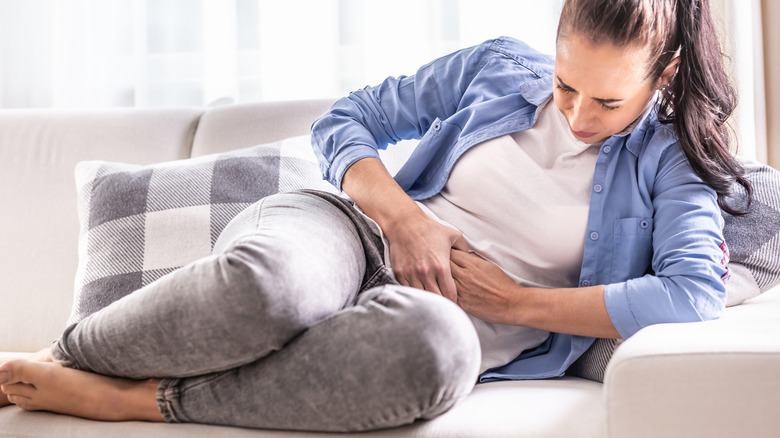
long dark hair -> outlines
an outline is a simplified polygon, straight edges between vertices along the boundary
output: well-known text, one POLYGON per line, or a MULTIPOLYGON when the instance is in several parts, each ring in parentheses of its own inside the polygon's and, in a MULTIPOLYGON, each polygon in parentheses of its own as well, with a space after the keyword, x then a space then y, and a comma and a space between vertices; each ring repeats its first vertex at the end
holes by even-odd
POLYGON ((639 47, 648 50, 647 77, 655 84, 675 56, 681 57, 677 71, 669 84, 661 88, 658 112, 659 122, 672 124, 691 167, 700 178, 717 192, 719 208, 731 214, 743 214, 747 212, 728 205, 726 199, 734 190, 736 184, 743 186, 748 196, 748 207, 752 196, 752 187, 744 175, 745 169, 734 156, 729 146, 729 128, 726 122, 736 107, 737 95, 731 80, 723 67, 723 56, 716 29, 711 16, 709 0, 566 0, 560 17, 558 36, 569 34, 583 35, 595 44, 610 43, 618 47, 639 47))

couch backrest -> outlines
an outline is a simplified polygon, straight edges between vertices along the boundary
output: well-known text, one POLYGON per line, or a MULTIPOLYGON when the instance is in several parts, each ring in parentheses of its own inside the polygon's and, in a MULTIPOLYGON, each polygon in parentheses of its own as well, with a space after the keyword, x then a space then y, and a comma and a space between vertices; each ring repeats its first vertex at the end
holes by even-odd
POLYGON ((143 164, 179 159, 229 150, 306 134, 313 120, 327 109, 331 101, 313 101, 235 105, 213 108, 155 109, 130 109, 87 111, 0 110, 0 282, 0 301, 3 311, 0 317, 0 351, 34 351, 44 347, 59 336, 65 325, 71 310, 77 261, 78 222, 74 170, 76 163, 83 160, 105 160, 143 164))

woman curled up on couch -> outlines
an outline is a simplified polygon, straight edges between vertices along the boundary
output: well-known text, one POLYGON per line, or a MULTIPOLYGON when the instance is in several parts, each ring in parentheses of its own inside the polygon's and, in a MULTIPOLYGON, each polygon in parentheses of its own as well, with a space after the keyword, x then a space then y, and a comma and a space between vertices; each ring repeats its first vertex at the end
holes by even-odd
POLYGON ((27 359, 9 360, 0 366, 1 403, 95 419, 206 423, 261 428, 320 431, 355 431, 392 427, 438 416, 470 393, 475 383, 506 379, 538 379, 560 376, 599 338, 627 338, 650 324, 714 319, 723 311, 727 273, 721 210, 739 214, 724 201, 735 183, 751 189, 731 151, 725 123, 735 106, 735 93, 726 74, 708 0, 566 0, 560 17, 555 57, 542 54, 512 38, 499 38, 434 60, 410 76, 394 77, 341 98, 312 126, 312 141, 325 178, 344 191, 351 201, 315 190, 270 195, 242 212, 223 230, 210 257, 191 263, 68 327, 52 346, 27 359), (407 163, 393 178, 384 167, 377 151, 402 139, 421 139, 407 163))

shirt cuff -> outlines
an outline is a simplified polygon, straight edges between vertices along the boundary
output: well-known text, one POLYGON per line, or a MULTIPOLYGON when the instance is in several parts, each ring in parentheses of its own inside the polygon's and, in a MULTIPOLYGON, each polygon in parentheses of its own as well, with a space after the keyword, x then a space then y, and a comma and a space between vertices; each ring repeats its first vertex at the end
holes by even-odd
POLYGON ((344 175, 348 168, 358 161, 364 158, 375 158, 380 159, 379 155, 376 149, 366 145, 357 145, 349 147, 349 150, 343 152, 334 160, 329 170, 329 175, 327 175, 327 179, 336 187, 343 191, 341 185, 344 175))
POLYGON ((605 287, 604 294, 604 298, 608 313, 613 324, 623 339, 626 339, 634 334, 642 328, 637 322, 632 311, 628 298, 629 293, 629 288, 627 282, 610 284, 605 287))

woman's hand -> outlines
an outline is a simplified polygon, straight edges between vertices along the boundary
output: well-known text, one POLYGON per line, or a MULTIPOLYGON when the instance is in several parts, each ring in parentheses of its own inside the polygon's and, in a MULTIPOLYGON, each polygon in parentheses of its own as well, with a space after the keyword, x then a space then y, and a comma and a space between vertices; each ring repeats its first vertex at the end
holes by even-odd
POLYGON ((517 324, 513 317, 518 314, 517 310, 520 303, 521 294, 518 293, 519 286, 495 264, 475 254, 453 248, 450 255, 452 275, 454 279, 457 291, 457 303, 468 313, 486 322, 509 324, 517 324))
POLYGON ((401 285, 423 289, 443 296, 456 303, 457 297, 456 286, 450 270, 450 252, 455 248, 466 250, 467 246, 461 233, 449 227, 442 225, 431 219, 420 210, 418 214, 414 214, 397 227, 385 231, 389 246, 392 268, 396 278, 401 285))
POLYGON ((611 321, 604 300, 604 285, 599 285, 587 287, 557 288, 546 289, 534 287, 524 287, 516 284, 496 265, 474 254, 453 249, 451 253, 451 271, 455 281, 457 290, 457 303, 468 313, 487 322, 525 326, 555 332, 586 336, 608 338, 619 338, 620 336, 611 321))
POLYGON ((461 233, 448 227, 444 226, 429 218, 415 202, 398 185, 381 162, 375 158, 364 158, 353 164, 345 173, 342 182, 342 188, 356 203, 362 210, 380 226, 388 240, 392 268, 399 283, 439 294, 456 302, 456 291, 454 281, 450 272, 450 250, 454 248, 467 249, 461 233))

